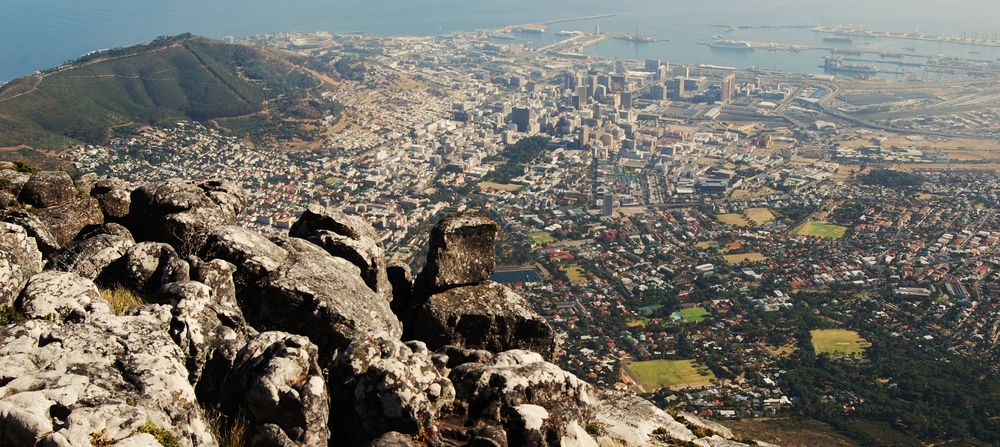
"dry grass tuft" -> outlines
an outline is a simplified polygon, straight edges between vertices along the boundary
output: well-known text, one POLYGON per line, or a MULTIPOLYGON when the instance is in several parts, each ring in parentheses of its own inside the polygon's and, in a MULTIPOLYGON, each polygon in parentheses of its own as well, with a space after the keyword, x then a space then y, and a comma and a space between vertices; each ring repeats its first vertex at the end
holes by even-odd
POLYGON ((118 288, 114 289, 100 289, 101 296, 110 304, 112 310, 115 315, 123 315, 133 308, 140 305, 145 304, 145 301, 131 290, 123 288, 118 288))
POLYGON ((245 416, 241 411, 235 418, 230 418, 217 409, 207 410, 207 418, 210 425, 210 430, 218 443, 220 447, 245 447, 248 445, 249 423, 245 416))

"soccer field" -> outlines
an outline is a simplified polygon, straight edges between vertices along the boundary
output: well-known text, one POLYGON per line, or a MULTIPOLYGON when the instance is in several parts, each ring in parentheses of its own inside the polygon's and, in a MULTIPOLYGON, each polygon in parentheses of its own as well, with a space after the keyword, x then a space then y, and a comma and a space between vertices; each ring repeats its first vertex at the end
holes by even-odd
POLYGON ((795 230, 795 234, 805 236, 833 239, 840 239, 844 237, 848 229, 847 227, 839 226, 816 221, 808 221, 795 230))
POLYGON ((557 241, 551 234, 547 232, 542 231, 540 232, 533 232, 529 233, 529 237, 533 243, 541 245, 542 244, 552 243, 557 241))
POLYGON ((712 315, 704 308, 698 307, 699 308, 685 309, 681 310, 677 313, 682 317, 684 321, 695 323, 703 321, 712 315))
POLYGON ((823 329, 811 331, 811 338, 814 349, 817 354, 826 353, 835 356, 850 356, 861 355, 866 350, 870 343, 860 337, 856 331, 841 329, 823 329))
POLYGON ((716 377, 707 367, 692 360, 653 360, 638 362, 625 362, 626 373, 636 379, 641 387, 647 392, 653 392, 666 387, 698 387, 710 384, 716 377))

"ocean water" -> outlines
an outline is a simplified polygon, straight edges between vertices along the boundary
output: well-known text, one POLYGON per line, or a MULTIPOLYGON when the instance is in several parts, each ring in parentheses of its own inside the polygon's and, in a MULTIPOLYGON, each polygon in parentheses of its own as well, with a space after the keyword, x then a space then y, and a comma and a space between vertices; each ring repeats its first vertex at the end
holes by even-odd
MULTIPOLYGON (((619 0, 141 0, 0 0, 0 83, 71 60, 93 50, 131 45, 159 36, 190 32, 211 37, 242 36, 287 31, 359 31, 387 35, 434 35, 454 31, 493 28, 505 25, 609 13, 618 15, 597 21, 568 23, 553 27, 547 35, 525 37, 540 41, 555 39, 552 32, 562 29, 592 30, 598 22, 604 31, 638 32, 669 40, 649 45, 612 40, 589 51, 605 57, 638 58, 654 57, 671 62, 769 68, 800 72, 816 72, 824 54, 756 51, 750 53, 714 50, 697 44, 720 34, 728 38, 793 43, 819 43, 822 36, 807 30, 750 30, 727 33, 708 24, 769 25, 862 24, 872 29, 959 34, 963 32, 1000 33, 1000 0, 991 0, 619 0)), ((1000 56, 999 49, 924 42, 879 39, 871 42, 857 41, 852 45, 895 51, 912 46, 916 53, 974 57, 993 61, 1000 56)))

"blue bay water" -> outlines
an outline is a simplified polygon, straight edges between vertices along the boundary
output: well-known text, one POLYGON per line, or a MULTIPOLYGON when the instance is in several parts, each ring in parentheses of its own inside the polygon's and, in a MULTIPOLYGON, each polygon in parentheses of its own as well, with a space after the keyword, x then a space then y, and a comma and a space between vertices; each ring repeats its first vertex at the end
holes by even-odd
MULTIPOLYGON (((670 41, 639 45, 622 41, 611 41, 589 50, 601 56, 627 58, 655 57, 672 62, 718 64, 745 68, 753 66, 814 73, 824 54, 769 52, 738 53, 713 50, 697 44, 722 33, 728 38, 794 43, 819 43, 823 37, 807 30, 749 30, 728 34, 708 24, 773 25, 862 24, 874 29, 952 34, 969 33, 1000 33, 1000 2, 993 0, 729 0, 700 1, 652 0, 283 0, 1 0, 0 5, 0 83, 70 60, 92 50, 136 44, 158 36, 190 32, 211 37, 242 36, 288 31, 359 31, 387 35, 427 35, 613 12, 616 17, 599 20, 602 30, 650 34, 670 41)), ((996 48, 979 48, 924 42, 878 40, 858 43, 897 51, 902 47, 914 47, 917 53, 959 56, 973 54, 982 59, 997 59, 1000 53, 996 48)), ((595 22, 580 22, 554 26, 549 32, 564 29, 592 30, 595 22)))

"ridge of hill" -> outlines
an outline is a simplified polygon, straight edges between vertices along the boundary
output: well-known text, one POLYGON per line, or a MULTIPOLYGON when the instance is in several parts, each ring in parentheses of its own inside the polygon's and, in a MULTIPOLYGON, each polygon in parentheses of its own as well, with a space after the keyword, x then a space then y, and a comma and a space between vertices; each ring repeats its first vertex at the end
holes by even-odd
POLYGON ((336 109, 335 104, 313 94, 323 83, 282 53, 276 50, 222 42, 187 34, 170 37, 162 37, 148 43, 126 48, 96 52, 56 68, 12 81, 0 88, 0 148, 24 145, 52 148, 61 148, 76 143, 98 144, 106 142, 115 130, 145 125, 153 125, 175 119, 191 119, 199 122, 273 112, 292 111, 296 114, 313 117, 336 109), (307 104, 311 110, 304 112, 301 104, 307 104))

